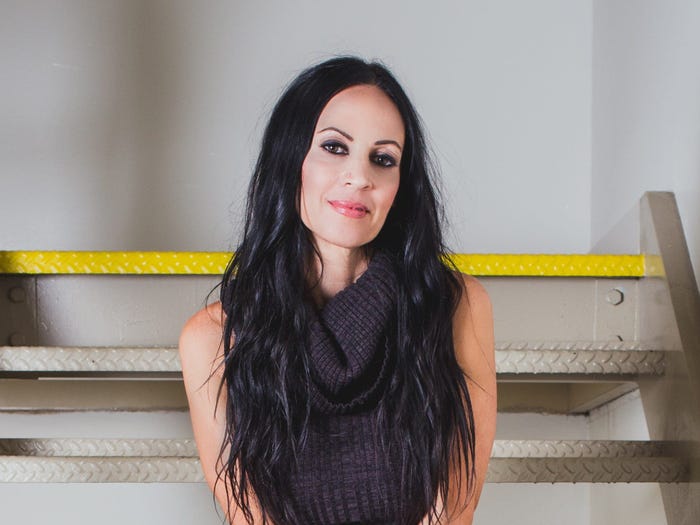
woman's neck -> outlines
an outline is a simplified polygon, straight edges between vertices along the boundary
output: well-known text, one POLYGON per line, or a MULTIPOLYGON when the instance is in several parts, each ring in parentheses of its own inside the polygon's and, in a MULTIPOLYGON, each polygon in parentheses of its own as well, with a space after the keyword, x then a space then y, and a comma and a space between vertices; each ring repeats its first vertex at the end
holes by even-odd
POLYGON ((313 300, 317 307, 321 308, 340 291, 352 284, 362 275, 367 268, 369 259, 365 250, 361 249, 337 249, 320 251, 324 263, 316 256, 314 260, 315 268, 313 282, 319 281, 310 291, 313 300), (321 266, 324 267, 321 273, 321 266))

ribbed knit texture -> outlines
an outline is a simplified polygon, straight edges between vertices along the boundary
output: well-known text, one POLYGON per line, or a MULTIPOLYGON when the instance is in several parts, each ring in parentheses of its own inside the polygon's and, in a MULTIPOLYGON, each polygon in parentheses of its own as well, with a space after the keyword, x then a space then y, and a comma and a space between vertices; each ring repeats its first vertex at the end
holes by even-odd
POLYGON ((313 411, 307 444, 300 456, 299 468, 292 471, 290 482, 296 506, 310 525, 357 524, 381 524, 396 523, 400 485, 400 463, 393 453, 391 458, 385 453, 376 428, 377 410, 388 381, 394 372, 395 352, 394 334, 396 310, 397 280, 390 258, 378 252, 372 258, 367 269, 356 281, 330 299, 320 312, 309 304, 311 319, 309 349, 312 365, 311 399, 313 411))

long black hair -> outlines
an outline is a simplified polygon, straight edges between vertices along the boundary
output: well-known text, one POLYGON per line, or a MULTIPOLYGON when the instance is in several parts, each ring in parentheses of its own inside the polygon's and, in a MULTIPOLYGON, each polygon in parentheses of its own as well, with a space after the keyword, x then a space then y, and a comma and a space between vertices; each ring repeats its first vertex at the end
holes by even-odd
MULTIPOLYGON (((388 253, 395 262, 399 288, 397 314, 397 370, 383 398, 377 422, 401 452, 402 489, 406 480, 420 480, 422 508, 429 511, 431 523, 439 518, 435 500, 439 494, 447 506, 447 490, 453 491, 449 472, 460 471, 457 484, 467 483, 468 495, 473 491, 475 436, 470 398, 465 379, 456 361, 452 332, 452 317, 462 293, 467 293, 446 251, 441 230, 442 209, 438 201, 419 116, 398 82, 383 65, 353 57, 337 57, 304 70, 287 88, 272 111, 248 191, 244 233, 223 276, 220 293, 223 309, 224 372, 220 387, 227 389, 226 432, 220 452, 221 465, 217 482, 228 477, 227 500, 241 508, 249 524, 253 521, 251 494, 257 499, 265 523, 302 524, 292 503, 286 477, 290 461, 305 444, 310 414, 310 362, 305 348, 308 320, 305 307, 314 257, 320 256, 298 212, 302 164, 311 145, 313 133, 320 114, 333 95, 355 85, 374 85, 383 91, 395 104, 403 120, 406 135, 400 165, 400 185, 392 207, 379 234, 364 248, 388 253), (462 480, 461 471, 466 465, 467 477, 462 480)), ((395 517, 398 523, 418 522, 416 517, 407 513, 395 517)))

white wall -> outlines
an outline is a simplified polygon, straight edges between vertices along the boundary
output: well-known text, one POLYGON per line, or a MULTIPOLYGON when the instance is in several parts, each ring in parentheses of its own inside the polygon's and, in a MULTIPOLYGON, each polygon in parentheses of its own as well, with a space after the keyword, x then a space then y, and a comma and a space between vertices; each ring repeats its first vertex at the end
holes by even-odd
POLYGON ((593 0, 593 150, 591 207, 592 245, 595 251, 634 252, 638 250, 638 228, 635 206, 644 191, 659 190, 675 192, 697 280, 700 284, 700 148, 700 3, 694 0, 667 2, 656 0, 593 0))
POLYGON ((443 169, 453 247, 460 252, 586 252, 589 246, 591 95, 591 3, 542 0, 412 2, 359 0, 345 6, 309 1, 223 2, 108 0, 97 2, 69 0, 23 2, 6 0, 0 8, 0 57, 4 67, 0 114, 3 125, 0 160, 4 194, 11 195, 0 208, 0 249, 85 249, 220 250, 229 248, 238 226, 243 197, 267 112, 285 84, 304 66, 343 51, 384 59, 399 76, 423 116, 443 169))
POLYGON ((139 227, 143 180, 144 119, 141 101, 139 13, 128 4, 118 1, 104 2, 48 1, 39 2, 5 1, 0 5, 0 62, 3 66, 0 102, 0 170, 2 181, 3 206, 0 212, 0 249, 117 249, 135 246, 131 240, 139 227))

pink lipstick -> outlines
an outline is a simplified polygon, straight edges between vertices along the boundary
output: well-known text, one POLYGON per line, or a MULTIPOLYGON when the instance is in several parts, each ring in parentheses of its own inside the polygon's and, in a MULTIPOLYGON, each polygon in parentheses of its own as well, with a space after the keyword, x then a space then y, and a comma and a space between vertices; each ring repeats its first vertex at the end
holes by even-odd
POLYGON ((368 213, 368 209, 362 204, 358 202, 338 200, 329 201, 329 202, 337 212, 351 218, 362 218, 368 213))

